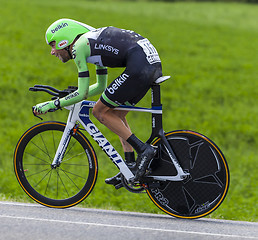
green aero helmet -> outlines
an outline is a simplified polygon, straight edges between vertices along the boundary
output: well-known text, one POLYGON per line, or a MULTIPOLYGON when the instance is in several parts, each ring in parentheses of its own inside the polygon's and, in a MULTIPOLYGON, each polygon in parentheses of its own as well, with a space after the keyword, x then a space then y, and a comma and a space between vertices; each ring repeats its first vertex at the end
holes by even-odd
POLYGON ((49 44, 54 41, 56 42, 56 49, 63 49, 73 43, 74 39, 80 34, 83 34, 87 32, 96 29, 92 27, 83 23, 70 19, 59 19, 49 26, 49 27, 46 32, 45 36, 47 44, 49 44))

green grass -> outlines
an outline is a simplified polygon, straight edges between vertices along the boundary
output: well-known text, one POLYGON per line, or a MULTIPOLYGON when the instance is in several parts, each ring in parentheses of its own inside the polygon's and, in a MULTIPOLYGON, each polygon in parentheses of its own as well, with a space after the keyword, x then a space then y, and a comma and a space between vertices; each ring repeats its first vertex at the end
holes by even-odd
MULTIPOLYGON (((57 59, 50 55, 50 48, 46 45, 44 37, 45 31, 50 24, 59 18, 67 17, 81 21, 97 27, 112 25, 118 27, 134 30, 149 38, 159 51, 163 64, 163 75, 172 75, 172 80, 162 84, 162 98, 164 109, 164 130, 189 129, 201 132, 215 141, 226 155, 231 174, 231 182, 228 195, 220 208, 209 216, 213 218, 252 221, 258 221, 258 172, 257 168, 258 154, 258 118, 257 96, 258 92, 257 69, 258 57, 257 53, 258 37, 258 6, 238 3, 196 3, 128 2, 76 1, 60 0, 54 1, 0 0, 1 5, 0 12, 1 17, 0 28, 1 59, 0 70, 1 107, 0 158, 0 199, 12 201, 30 201, 18 184, 13 172, 12 159, 15 146, 19 138, 26 129, 39 121, 31 115, 31 106, 39 102, 48 100, 47 94, 30 93, 27 89, 35 84, 47 84, 62 88, 77 84, 77 71, 74 63, 70 62, 64 65, 57 59)), ((118 172, 105 154, 94 145, 99 159, 99 172, 98 181, 93 192, 80 206, 131 211, 161 213, 144 194, 134 195, 123 189, 118 191, 104 184, 104 179, 118 172)), ((143 114, 131 113, 128 118, 134 132, 143 140, 147 140, 149 133, 150 118, 143 114)), ((66 121, 66 111, 46 115, 43 120, 57 120, 66 121)), ((114 145, 121 149, 117 138, 102 126, 98 126, 114 145)), ((121 69, 113 69, 108 72, 110 81, 121 72, 121 69)), ((141 105, 149 105, 150 95, 141 101, 141 105)))

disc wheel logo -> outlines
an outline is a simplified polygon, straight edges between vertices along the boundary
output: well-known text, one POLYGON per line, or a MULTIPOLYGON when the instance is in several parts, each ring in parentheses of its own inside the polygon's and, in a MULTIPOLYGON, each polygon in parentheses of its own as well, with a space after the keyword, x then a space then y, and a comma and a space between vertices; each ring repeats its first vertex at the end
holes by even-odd
POLYGON ((59 42, 58 45, 59 48, 63 48, 67 46, 68 44, 68 40, 63 40, 59 42))

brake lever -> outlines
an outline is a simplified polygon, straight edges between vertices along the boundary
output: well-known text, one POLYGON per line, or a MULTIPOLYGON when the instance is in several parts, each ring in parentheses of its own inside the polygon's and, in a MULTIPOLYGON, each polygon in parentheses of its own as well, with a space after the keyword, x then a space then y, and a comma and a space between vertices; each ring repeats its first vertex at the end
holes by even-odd
MULTIPOLYGON (((35 114, 34 109, 35 111, 35 105, 34 107, 33 105, 32 110, 33 115, 41 120, 42 120, 44 119, 35 114)), ((58 108, 56 108, 48 110, 48 112, 54 112, 58 110, 58 108)), ((60 110, 62 110, 61 107, 60 110)))
POLYGON ((35 105, 34 107, 33 105, 32 110, 33 115, 41 120, 42 120, 44 119, 35 114, 34 109, 35 109, 35 105))

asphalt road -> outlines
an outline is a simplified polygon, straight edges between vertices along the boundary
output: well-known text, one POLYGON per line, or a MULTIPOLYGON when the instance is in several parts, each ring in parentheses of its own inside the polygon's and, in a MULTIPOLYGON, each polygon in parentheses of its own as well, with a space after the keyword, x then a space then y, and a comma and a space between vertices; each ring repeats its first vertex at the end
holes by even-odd
POLYGON ((76 207, 68 209, 54 209, 45 207, 35 204, 29 204, 5 202, 0 202, 0 239, 7 240, 15 239, 38 240, 64 240, 68 239, 99 240, 105 239, 110 240, 127 240, 131 239, 136 240, 140 239, 143 240, 180 240, 211 240, 209 239, 235 240, 258 239, 258 223, 216 220, 208 219, 188 220, 176 219, 170 216, 165 215, 143 214, 138 213, 88 209, 76 207))

